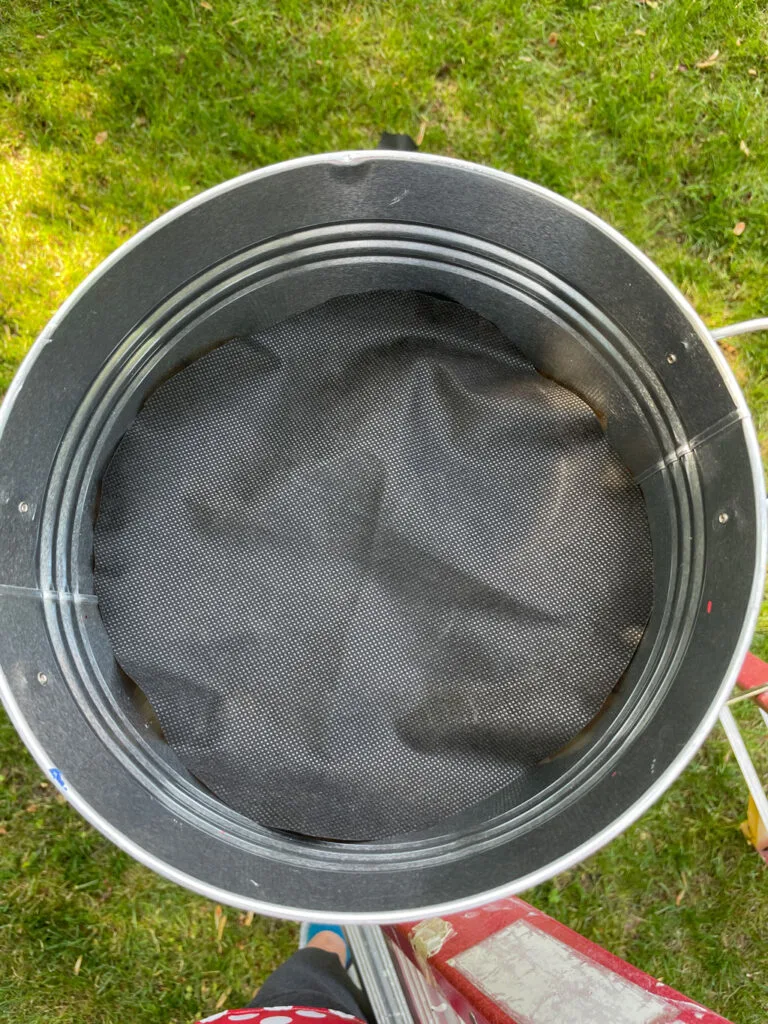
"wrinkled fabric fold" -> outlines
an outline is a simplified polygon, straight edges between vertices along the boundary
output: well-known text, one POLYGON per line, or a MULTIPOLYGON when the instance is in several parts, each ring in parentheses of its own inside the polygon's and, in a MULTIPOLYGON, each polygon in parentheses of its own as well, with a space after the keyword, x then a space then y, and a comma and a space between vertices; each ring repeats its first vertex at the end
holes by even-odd
POLYGON ((170 743, 189 770, 226 804, 265 826, 339 840, 374 839, 432 826, 502 789, 563 746, 593 719, 628 666, 650 614, 653 581, 650 538, 642 495, 608 444, 593 411, 576 395, 540 374, 495 326, 456 303, 416 292, 380 292, 338 298, 251 337, 229 340, 171 377, 152 394, 121 441, 105 474, 95 532, 95 583, 101 615, 118 662, 146 694, 170 743))

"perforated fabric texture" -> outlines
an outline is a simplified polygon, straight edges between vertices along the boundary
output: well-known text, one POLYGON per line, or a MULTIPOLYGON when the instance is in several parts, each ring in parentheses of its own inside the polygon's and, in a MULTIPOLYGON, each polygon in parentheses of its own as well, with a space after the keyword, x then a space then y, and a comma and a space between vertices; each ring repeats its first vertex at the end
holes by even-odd
POLYGON ((189 770, 225 803, 263 825, 331 839, 374 839, 429 827, 499 791, 567 743, 596 716, 632 657, 650 613, 652 594, 651 545, 642 496, 606 440, 595 415, 579 397, 538 373, 495 326, 458 304, 416 292, 380 292, 337 298, 254 336, 230 340, 171 377, 151 395, 120 443, 104 477, 95 533, 95 584, 104 623, 119 663, 145 692, 170 743, 189 770))

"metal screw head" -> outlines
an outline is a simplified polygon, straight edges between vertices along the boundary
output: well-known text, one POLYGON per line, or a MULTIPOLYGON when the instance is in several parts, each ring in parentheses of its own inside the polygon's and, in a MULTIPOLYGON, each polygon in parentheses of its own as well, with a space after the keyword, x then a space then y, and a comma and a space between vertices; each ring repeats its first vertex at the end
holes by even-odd
POLYGON ((19 503, 18 509, 21 514, 25 514, 29 512, 29 505, 25 500, 19 503))
POLYGON ((667 356, 667 362, 670 364, 674 364, 677 360, 677 356, 673 353, 669 353, 667 356))
POLYGON ((721 512, 718 517, 718 521, 720 524, 724 524, 728 522, 729 518, 728 514, 725 512, 721 512))
POLYGON ((40 684, 46 684, 48 680, 47 675, 42 671, 37 674, 37 679, 40 684))

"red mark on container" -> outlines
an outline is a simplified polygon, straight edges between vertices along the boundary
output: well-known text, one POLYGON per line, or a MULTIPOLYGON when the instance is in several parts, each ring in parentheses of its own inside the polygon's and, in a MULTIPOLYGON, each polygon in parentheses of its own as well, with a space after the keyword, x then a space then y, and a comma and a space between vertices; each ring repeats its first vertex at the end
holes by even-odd
POLYGON ((707 614, 710 614, 712 609, 712 602, 713 601, 709 600, 706 608, 707 614))

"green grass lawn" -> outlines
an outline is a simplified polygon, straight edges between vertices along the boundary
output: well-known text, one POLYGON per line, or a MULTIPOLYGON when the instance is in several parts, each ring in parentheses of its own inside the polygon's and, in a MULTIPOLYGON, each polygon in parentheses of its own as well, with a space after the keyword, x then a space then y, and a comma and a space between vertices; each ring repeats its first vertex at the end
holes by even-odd
MULTIPOLYGON (((603 3, 415 0, 394 3, 234 0, 0 0, 0 390, 6 387, 37 332, 86 272, 143 224, 201 189, 251 168, 303 154, 375 144, 380 129, 424 134, 424 149, 490 164, 544 184, 592 209, 640 245, 679 285, 711 326, 768 312, 768 15, 760 3, 737 0, 607 0, 603 3)), ((38 773, 7 722, 0 727, 0 1019, 69 1024, 180 1024, 221 1004, 241 1004, 292 946, 294 926, 227 912, 223 929, 212 905, 159 879, 116 850, 63 804, 38 773)), ((739 772, 718 729, 695 761, 655 809, 601 854, 528 896, 542 909, 741 1024, 765 1024, 768 996, 768 872, 738 831, 746 800, 739 772)), ((768 442, 768 335, 738 338, 724 347, 752 407, 764 449, 768 442)), ((755 723, 749 737, 762 769, 768 776, 768 744, 755 723)), ((768 656, 768 614, 763 614, 753 649, 768 656)), ((740 719, 756 723, 754 709, 741 707, 740 719)))

